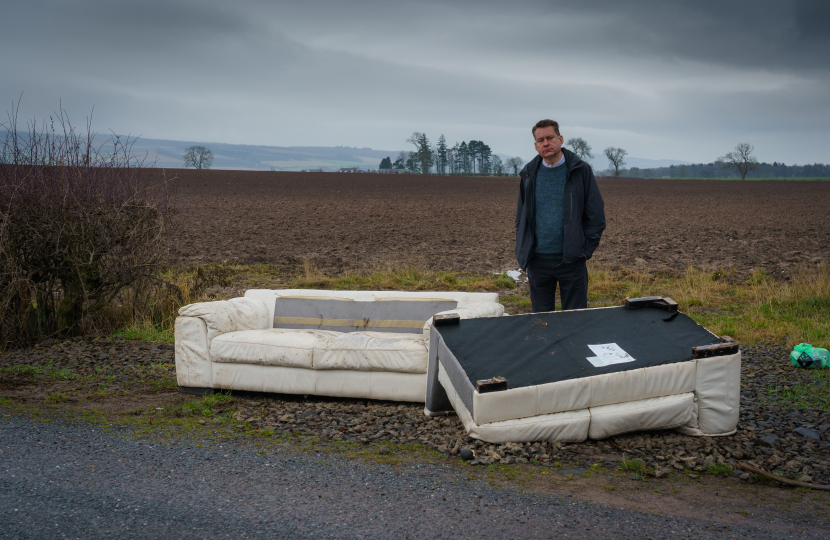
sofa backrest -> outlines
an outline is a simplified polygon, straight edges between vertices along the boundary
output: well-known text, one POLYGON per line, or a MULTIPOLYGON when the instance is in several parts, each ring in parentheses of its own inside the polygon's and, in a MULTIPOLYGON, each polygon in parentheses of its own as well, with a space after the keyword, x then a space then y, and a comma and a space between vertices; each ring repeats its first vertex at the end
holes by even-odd
MULTIPOLYGON (((245 297, 258 299, 264 302, 269 312, 269 320, 273 321, 276 315, 276 299, 281 298, 303 297, 351 299, 358 304, 377 301, 389 301, 393 299, 410 301, 414 299, 441 300, 456 301, 457 305, 439 310, 433 313, 423 321, 440 311, 444 311, 479 303, 498 303, 498 293, 477 293, 428 291, 420 292, 388 291, 341 291, 302 289, 251 289, 245 292, 245 297)), ((388 331, 403 332, 400 328, 388 331)), ((344 328, 339 331, 355 331, 344 328)), ((379 331, 376 327, 372 331, 379 331)), ((361 316, 352 318, 365 318, 361 316)))
POLYGON ((361 301, 343 297, 282 296, 274 298, 273 328, 310 329, 332 330, 342 332, 367 331, 403 333, 421 333, 427 320, 439 312, 455 309, 459 303, 455 300, 428 298, 382 298, 370 301, 361 301))

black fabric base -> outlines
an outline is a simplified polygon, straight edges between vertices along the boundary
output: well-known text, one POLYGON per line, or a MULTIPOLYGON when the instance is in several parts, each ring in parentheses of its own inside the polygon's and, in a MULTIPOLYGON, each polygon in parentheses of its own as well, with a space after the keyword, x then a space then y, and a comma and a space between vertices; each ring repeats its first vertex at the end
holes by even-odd
POLYGON ((453 407, 444 389, 438 379, 439 363, 438 352, 441 342, 441 337, 434 325, 430 331, 429 351, 427 373, 427 385, 425 401, 425 409, 431 413, 440 413, 453 411, 453 407))
POLYGON ((687 361, 692 359, 692 347, 718 343, 718 338, 684 314, 678 313, 671 321, 664 321, 669 315, 666 311, 655 309, 628 310, 623 307, 461 320, 459 325, 437 328, 442 339, 473 385, 479 380, 500 376, 507 378, 509 389, 687 361), (636 361, 596 368, 586 358, 596 356, 587 345, 616 343, 636 361))

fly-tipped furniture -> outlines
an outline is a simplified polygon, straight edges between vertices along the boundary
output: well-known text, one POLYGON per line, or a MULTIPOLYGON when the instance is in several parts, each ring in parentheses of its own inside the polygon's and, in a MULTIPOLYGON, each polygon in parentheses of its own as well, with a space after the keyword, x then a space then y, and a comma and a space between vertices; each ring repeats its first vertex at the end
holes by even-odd
POLYGON ((740 355, 738 343, 728 337, 719 338, 680 312, 670 298, 649 298, 632 300, 626 306, 534 314, 475 320, 442 320, 431 331, 430 358, 426 413, 430 415, 455 410, 472 437, 495 443, 545 440, 571 442, 604 438, 631 431, 676 428, 685 434, 714 436, 734 434, 739 416, 740 388, 740 355))
POLYGON ((246 291, 244 298, 191 304, 180 309, 175 326, 175 354, 178 385, 187 391, 202 392, 220 389, 424 402, 430 331, 434 314, 457 313, 461 318, 500 317, 504 312, 496 293, 293 290, 252 290, 246 291))

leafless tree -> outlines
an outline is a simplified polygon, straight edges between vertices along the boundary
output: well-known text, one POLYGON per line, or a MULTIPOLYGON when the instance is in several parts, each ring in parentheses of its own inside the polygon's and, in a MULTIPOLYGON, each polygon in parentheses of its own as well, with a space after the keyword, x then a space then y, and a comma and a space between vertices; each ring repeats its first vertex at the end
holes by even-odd
POLYGON ((192 167, 199 169, 209 169, 213 163, 214 157, 210 149, 203 146, 191 146, 186 149, 184 156, 184 168, 192 167))
POLYGON ((512 169, 514 176, 518 176, 519 170, 524 164, 524 160, 519 157, 513 157, 504 162, 506 169, 510 170, 512 169))
POLYGON ((566 144, 580 159, 584 160, 593 158, 591 152, 592 148, 583 138, 579 137, 569 138, 566 144))
POLYGON ((609 147, 604 150, 604 154, 607 158, 615 171, 614 176, 619 178, 621 170, 620 169, 626 164, 624 159, 628 152, 621 148, 609 147))
POLYGON ((723 168, 736 168, 741 177, 741 180, 745 180, 746 174, 757 167, 758 161, 752 154, 754 147, 748 143, 741 143, 736 146, 734 151, 726 154, 718 159, 723 168))

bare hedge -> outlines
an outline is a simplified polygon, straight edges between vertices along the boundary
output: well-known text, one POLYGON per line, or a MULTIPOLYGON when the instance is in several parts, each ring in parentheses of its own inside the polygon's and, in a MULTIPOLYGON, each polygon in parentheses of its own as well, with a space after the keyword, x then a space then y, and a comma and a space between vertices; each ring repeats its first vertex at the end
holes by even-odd
POLYGON ((18 131, 17 110, 8 113, 8 121, 0 126, 6 133, 0 151, 0 348, 23 345, 45 336, 60 336, 98 329, 112 319, 110 312, 132 308, 122 305, 126 290, 132 302, 141 302, 142 293, 157 290, 158 272, 165 260, 167 243, 165 239, 174 210, 175 189, 172 182, 131 153, 134 140, 113 136, 104 143, 97 143, 89 120, 82 133, 77 133, 62 110, 40 127, 32 120, 24 131, 18 131))

